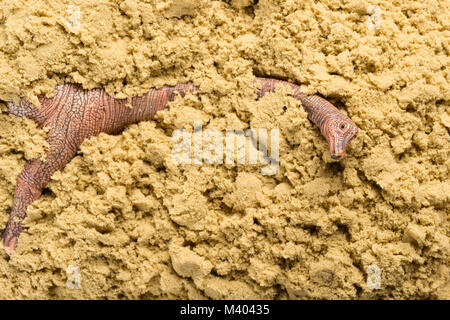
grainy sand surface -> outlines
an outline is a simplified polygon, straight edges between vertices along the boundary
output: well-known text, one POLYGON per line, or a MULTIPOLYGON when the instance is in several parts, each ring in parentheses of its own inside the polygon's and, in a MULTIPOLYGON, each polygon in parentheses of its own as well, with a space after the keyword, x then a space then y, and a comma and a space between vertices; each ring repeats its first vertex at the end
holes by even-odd
MULTIPOLYGON (((233 299, 266 298, 271 299, 450 298, 449 241, 450 94, 449 57, 450 29, 448 0, 437 1, 289 0, 176 1, 36 0, 0 1, 0 100, 9 100, 24 96, 36 103, 38 94, 51 94, 56 85, 65 81, 83 84, 84 88, 105 87, 109 93, 123 98, 144 93, 148 88, 190 80, 200 87, 200 92, 175 101, 153 121, 132 125, 117 135, 101 135, 86 141, 68 167, 54 175, 41 199, 31 207, 16 253, 10 258, 0 249, 0 298, 180 299, 233 299), (280 131, 279 168, 277 175, 260 175, 260 166, 242 165, 174 164, 171 152, 176 143, 171 138, 175 129, 193 130, 194 121, 201 121, 204 129, 274 128, 280 131), (359 126, 360 133, 342 162, 331 161, 326 142, 286 89, 257 100, 253 80, 255 76, 277 77, 303 85, 304 93, 319 93, 331 100, 359 126), (80 289, 66 287, 78 267, 81 273, 80 289), (377 274, 380 270, 380 289, 372 289, 366 281, 377 274)), ((42 154, 45 149, 45 130, 38 130, 31 121, 7 115, 5 105, 0 103, 0 227, 3 231, 9 216, 16 180, 26 161, 42 154)))

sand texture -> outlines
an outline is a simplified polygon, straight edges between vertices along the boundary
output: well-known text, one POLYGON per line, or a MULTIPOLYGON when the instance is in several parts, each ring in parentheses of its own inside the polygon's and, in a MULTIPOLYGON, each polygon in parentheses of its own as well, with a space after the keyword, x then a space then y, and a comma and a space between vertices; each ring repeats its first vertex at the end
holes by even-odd
MULTIPOLYGON (((84 142, 76 157, 64 169, 53 176, 41 199, 32 205, 16 252, 11 258, 0 248, 0 298, 5 299, 105 299, 259 299, 393 299, 450 299, 449 157, 450 153, 449 0, 434 1, 292 0, 164 1, 110 0, 1 0, 0 5, 0 100, 18 99, 21 95, 36 103, 38 94, 51 95, 57 83, 76 82, 87 88, 102 87, 118 97, 136 96, 155 86, 192 80, 201 90, 178 99, 151 121, 129 126, 119 135, 100 135, 84 142), (174 130, 183 128, 192 133, 194 121, 201 121, 204 129, 276 128, 280 131, 279 169, 276 175, 261 175, 259 165, 175 164, 172 157, 174 130), (258 100, 253 82, 255 76, 275 77, 301 84, 305 94, 321 93, 357 123, 360 132, 341 162, 332 161, 326 142, 288 90, 279 90, 258 100), (380 272, 379 289, 368 285, 375 265, 380 272), (68 285, 74 270, 80 270, 80 285, 74 288, 68 285)), ((44 154, 46 130, 38 130, 32 121, 7 115, 5 105, 0 102, 0 230, 4 230, 10 213, 16 180, 26 161, 44 154)))

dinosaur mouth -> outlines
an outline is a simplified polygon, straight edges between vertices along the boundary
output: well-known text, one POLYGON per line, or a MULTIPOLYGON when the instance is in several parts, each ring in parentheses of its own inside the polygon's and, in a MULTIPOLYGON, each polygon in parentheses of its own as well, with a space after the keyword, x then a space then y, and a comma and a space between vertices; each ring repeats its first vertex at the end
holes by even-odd
POLYGON ((331 158, 335 160, 339 160, 343 158, 345 156, 345 152, 342 152, 338 153, 331 153, 331 158))
POLYGON ((342 143, 337 142, 339 143, 330 143, 330 152, 331 158, 335 160, 339 160, 343 158, 345 155, 346 143, 342 143))
POLYGON ((356 137, 358 133, 358 129, 354 129, 351 133, 347 134, 343 137, 332 137, 329 142, 330 152, 331 158, 335 160, 339 160, 345 157, 346 149, 349 143, 356 137))

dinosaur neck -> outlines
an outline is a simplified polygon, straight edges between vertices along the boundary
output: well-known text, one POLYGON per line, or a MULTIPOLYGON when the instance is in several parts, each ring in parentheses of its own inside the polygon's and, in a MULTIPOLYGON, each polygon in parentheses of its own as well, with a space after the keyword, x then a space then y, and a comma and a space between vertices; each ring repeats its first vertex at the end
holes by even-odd
MULTIPOLYGON (((182 83, 175 86, 166 86, 159 89, 151 89, 148 93, 143 96, 132 98, 132 108, 125 111, 131 114, 127 118, 129 122, 138 122, 152 119, 158 111, 167 108, 168 103, 174 100, 177 92, 183 97, 188 93, 199 90, 190 82, 188 83, 182 83)), ((257 96, 262 97, 267 92, 274 92, 277 85, 289 86, 293 90, 294 96, 297 100, 300 100, 311 121, 321 129, 324 122, 331 113, 336 114, 340 114, 339 110, 322 97, 315 95, 310 96, 303 94, 300 90, 300 86, 289 82, 270 78, 258 78, 254 81, 259 82, 260 88, 257 96)))
POLYGON ((331 114, 335 115, 336 114, 340 115, 339 110, 333 105, 329 102, 323 98, 317 95, 307 95, 303 94, 300 90, 300 86, 286 81, 276 79, 268 78, 257 78, 257 80, 260 84, 261 88, 259 92, 259 97, 263 97, 266 92, 274 92, 277 85, 282 85, 287 86, 291 88, 294 94, 293 95, 297 100, 301 101, 302 105, 307 113, 310 120, 317 126, 322 130, 323 125, 325 121, 331 114))
POLYGON ((136 122, 149 120, 153 118, 157 112, 167 108, 169 102, 173 101, 178 93, 183 98, 187 93, 191 93, 199 89, 191 83, 181 83, 174 86, 165 86, 159 89, 152 89, 144 95, 142 96, 132 98, 132 103, 131 101, 132 108, 128 108, 130 122, 136 122))

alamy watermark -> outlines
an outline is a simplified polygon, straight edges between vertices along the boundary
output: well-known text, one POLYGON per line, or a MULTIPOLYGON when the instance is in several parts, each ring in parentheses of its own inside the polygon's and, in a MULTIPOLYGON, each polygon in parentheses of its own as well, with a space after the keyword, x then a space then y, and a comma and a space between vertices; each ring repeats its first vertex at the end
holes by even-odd
POLYGON ((379 6, 375 5, 369 5, 371 6, 367 7, 367 12, 369 15, 367 23, 369 29, 376 30, 380 28, 381 26, 381 10, 379 6))
POLYGON ((172 140, 177 142, 172 151, 172 159, 177 164, 200 164, 251 165, 256 165, 258 164, 263 166, 260 171, 262 175, 274 175, 278 172, 279 162, 279 129, 267 129, 229 130, 222 131, 215 129, 209 129, 203 130, 202 126, 202 122, 194 121, 194 132, 192 133, 184 129, 178 129, 173 132, 172 140))
POLYGON ((81 28, 81 11, 79 7, 75 5, 69 5, 67 9, 67 12, 68 18, 66 23, 68 28, 70 32, 76 33, 80 32, 81 28))
POLYGON ((70 265, 66 270, 66 272, 68 276, 66 283, 66 287, 69 289, 81 289, 81 271, 79 267, 75 265, 70 265))
POLYGON ((367 287, 371 290, 380 289, 381 287, 381 269, 376 265, 372 264, 367 267, 366 271, 368 276, 367 279, 366 283, 367 287))

